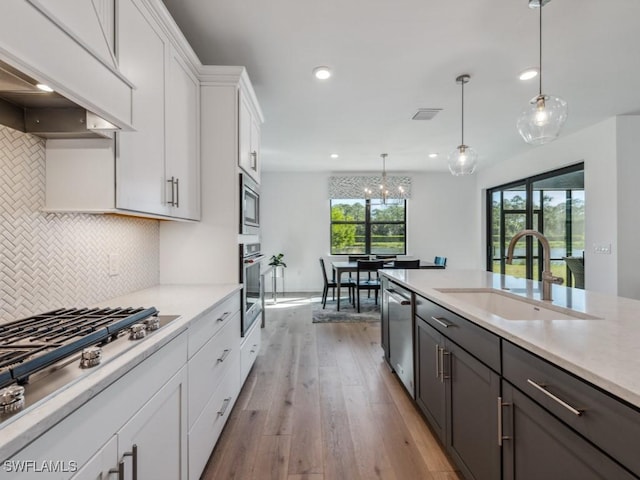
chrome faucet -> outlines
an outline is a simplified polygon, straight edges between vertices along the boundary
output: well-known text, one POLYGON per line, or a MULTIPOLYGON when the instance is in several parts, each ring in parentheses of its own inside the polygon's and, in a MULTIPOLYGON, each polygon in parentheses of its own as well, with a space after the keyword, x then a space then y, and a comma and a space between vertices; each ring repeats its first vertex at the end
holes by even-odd
POLYGON ((542 276, 542 300, 552 301, 551 288, 551 284, 562 284, 564 280, 560 277, 554 276, 551 271, 551 251, 549 243, 546 237, 538 231, 530 229, 525 229, 515 234, 509 243, 506 260, 506 264, 512 264, 514 247, 520 238, 527 236, 532 236, 537 238, 542 245, 544 260, 542 276))

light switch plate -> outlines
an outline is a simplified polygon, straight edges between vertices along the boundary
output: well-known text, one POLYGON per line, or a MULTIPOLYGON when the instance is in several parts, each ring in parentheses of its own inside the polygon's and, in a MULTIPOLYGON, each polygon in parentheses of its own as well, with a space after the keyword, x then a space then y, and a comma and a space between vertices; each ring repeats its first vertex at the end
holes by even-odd
POLYGON ((594 244, 593 247, 593 252, 596 254, 611 254, 611 245, 610 243, 608 244, 594 244))

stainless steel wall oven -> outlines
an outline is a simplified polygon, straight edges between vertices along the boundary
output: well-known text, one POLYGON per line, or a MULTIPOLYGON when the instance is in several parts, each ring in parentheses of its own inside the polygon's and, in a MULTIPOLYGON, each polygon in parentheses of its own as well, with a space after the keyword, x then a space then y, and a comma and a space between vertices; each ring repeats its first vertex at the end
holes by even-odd
POLYGON ((242 336, 245 336, 253 324, 260 316, 262 308, 261 267, 261 261, 265 258, 260 251, 260 243, 240 244, 240 280, 243 285, 242 294, 242 309, 241 330, 242 336))

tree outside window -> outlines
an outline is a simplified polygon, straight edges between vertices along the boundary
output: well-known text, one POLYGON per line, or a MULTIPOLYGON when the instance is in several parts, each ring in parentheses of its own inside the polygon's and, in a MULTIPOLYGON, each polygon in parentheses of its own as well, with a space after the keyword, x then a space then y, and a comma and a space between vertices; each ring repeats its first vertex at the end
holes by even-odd
POLYGON ((406 200, 400 199, 387 199, 386 203, 375 199, 332 199, 331 204, 331 254, 406 254, 406 200))

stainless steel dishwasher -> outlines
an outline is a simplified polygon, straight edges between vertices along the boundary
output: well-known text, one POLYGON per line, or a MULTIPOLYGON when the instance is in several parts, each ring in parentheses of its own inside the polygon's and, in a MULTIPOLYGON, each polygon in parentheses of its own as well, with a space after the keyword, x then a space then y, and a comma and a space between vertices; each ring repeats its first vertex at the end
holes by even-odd
POLYGON ((412 292, 390 281, 388 285, 383 292, 383 301, 386 307, 385 312, 388 317, 389 361, 392 368, 405 386, 411 397, 415 398, 414 378, 413 325, 413 296, 412 292))

